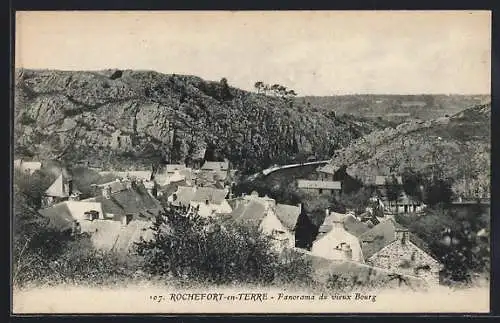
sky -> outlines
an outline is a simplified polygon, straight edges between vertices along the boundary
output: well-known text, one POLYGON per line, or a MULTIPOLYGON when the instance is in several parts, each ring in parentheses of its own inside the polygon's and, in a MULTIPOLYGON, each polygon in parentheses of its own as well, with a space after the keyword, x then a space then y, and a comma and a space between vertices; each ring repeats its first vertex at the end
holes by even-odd
POLYGON ((300 95, 374 94, 415 94, 428 93, 451 94, 490 94, 491 48, 491 13, 487 11, 435 11, 431 12, 387 11, 291 11, 243 12, 215 11, 195 12, 191 11, 161 12, 101 12, 83 11, 77 12, 16 12, 15 66, 24 68, 70 70, 100 70, 109 68, 151 70, 166 73, 197 75, 208 80, 219 80, 225 76, 231 86, 252 90, 256 81, 272 84, 278 83, 296 91, 300 95))

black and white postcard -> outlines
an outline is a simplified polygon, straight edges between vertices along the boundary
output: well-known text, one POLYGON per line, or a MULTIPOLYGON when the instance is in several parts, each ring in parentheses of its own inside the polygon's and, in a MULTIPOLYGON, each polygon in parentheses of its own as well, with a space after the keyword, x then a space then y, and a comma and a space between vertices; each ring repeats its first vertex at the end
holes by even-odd
POLYGON ((491 11, 17 11, 15 18, 14 120, 12 260, 13 313, 385 313, 490 312, 490 269, 491 11))

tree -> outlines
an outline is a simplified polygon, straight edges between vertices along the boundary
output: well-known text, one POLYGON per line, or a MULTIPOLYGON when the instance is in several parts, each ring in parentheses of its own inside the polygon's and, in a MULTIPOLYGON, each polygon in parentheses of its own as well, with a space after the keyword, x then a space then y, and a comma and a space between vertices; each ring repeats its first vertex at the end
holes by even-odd
POLYGON ((409 170, 404 173, 402 177, 403 183, 403 189, 405 193, 418 201, 423 201, 423 193, 421 187, 424 183, 424 179, 422 175, 409 170))
POLYGON ((137 244, 137 251, 144 259, 144 269, 151 274, 160 275, 172 275, 179 278, 184 277, 193 281, 219 284, 235 282, 271 282, 274 278, 275 269, 278 263, 278 255, 272 251, 270 239, 262 234, 256 229, 240 227, 229 222, 223 222, 213 219, 207 219, 194 215, 189 215, 178 209, 171 209, 158 216, 152 228, 154 232, 154 238, 150 241, 142 241, 137 244))
POLYGON ((259 93, 264 90, 264 83, 261 81, 259 81, 255 83, 254 86, 257 91, 257 93, 259 93))
POLYGON ((232 98, 232 95, 230 91, 227 79, 225 77, 220 80, 220 96, 222 100, 227 100, 232 98))
POLYGON ((490 218, 488 213, 479 204, 466 209, 458 210, 452 210, 443 205, 433 207, 427 210, 426 216, 417 216, 413 217, 403 216, 397 216, 396 221, 409 228, 410 231, 426 241, 433 254, 444 266, 442 273, 445 283, 471 282, 474 274, 489 274, 490 259, 489 236, 490 218))
POLYGON ((390 202, 395 202, 396 210, 397 213, 398 205, 398 200, 402 192, 402 188, 396 177, 393 174, 390 178, 386 178, 385 187, 387 200, 390 202))
POLYGON ((438 179, 433 181, 432 181, 426 185, 424 202, 430 206, 434 206, 441 203, 443 204, 447 204, 451 203, 451 198, 452 200, 453 193, 450 182, 442 179, 438 179))

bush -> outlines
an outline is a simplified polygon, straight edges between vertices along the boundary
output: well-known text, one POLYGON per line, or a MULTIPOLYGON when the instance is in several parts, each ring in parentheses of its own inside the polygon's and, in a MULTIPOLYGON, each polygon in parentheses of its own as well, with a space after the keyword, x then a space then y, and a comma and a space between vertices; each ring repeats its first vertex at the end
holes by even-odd
POLYGON ((489 215, 478 205, 466 210, 459 211, 447 208, 443 205, 439 205, 427 211, 427 215, 420 217, 396 216, 396 220, 403 225, 407 226, 411 231, 428 243, 429 248, 437 258, 444 266, 442 273, 443 282, 450 284, 458 282, 470 283, 476 274, 488 274, 490 266, 489 227, 489 215), (483 230, 487 234, 478 234, 483 230))
POLYGON ((278 262, 278 255, 272 251, 270 239, 264 236, 256 229, 249 229, 237 226, 230 223, 220 223, 215 220, 202 218, 195 215, 187 215, 176 209, 170 209, 165 214, 158 216, 153 226, 154 236, 153 241, 142 241, 137 244, 137 253, 144 258, 144 270, 152 275, 170 276, 189 279, 194 281, 219 284, 234 282, 249 282, 258 283, 271 282, 274 278, 275 267, 278 262))

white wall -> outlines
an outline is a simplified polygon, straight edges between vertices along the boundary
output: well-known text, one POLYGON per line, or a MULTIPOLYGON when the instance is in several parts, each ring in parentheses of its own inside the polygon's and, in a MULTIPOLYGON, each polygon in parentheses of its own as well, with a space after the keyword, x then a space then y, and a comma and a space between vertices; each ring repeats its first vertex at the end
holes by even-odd
POLYGON ((364 259, 362 253, 361 246, 359 240, 353 235, 349 233, 342 228, 338 227, 334 227, 333 229, 314 242, 311 251, 314 255, 334 260, 345 260, 344 252, 340 252, 335 248, 342 243, 346 243, 351 248, 352 252, 352 261, 364 263, 364 259))
POLYGON ((68 208, 70 211, 75 220, 79 221, 80 223, 84 221, 86 218, 84 214, 85 212, 89 211, 94 210, 99 212, 99 218, 103 220, 104 216, 101 203, 99 202, 76 201, 67 201, 66 203, 68 208))

